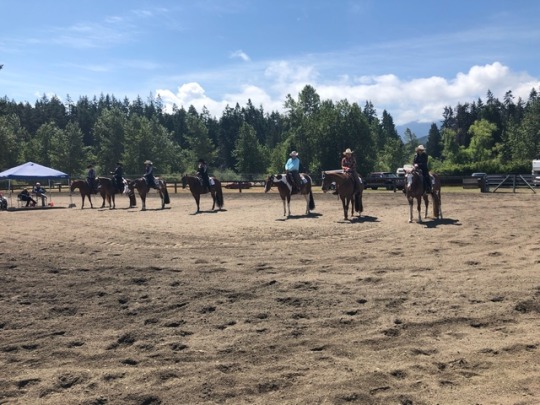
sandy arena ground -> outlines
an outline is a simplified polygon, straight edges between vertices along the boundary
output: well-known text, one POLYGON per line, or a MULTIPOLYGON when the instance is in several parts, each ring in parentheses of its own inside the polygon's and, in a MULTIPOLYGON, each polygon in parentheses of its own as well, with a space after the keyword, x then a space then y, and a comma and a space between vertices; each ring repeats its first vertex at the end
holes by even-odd
MULTIPOLYGON (((195 203, 187 191, 171 195, 171 208, 159 210, 155 193, 148 203, 149 210, 129 209, 126 197, 118 200, 117 209, 81 209, 80 196, 73 197, 77 208, 0 212, 3 235, 0 241, 0 404, 352 404, 540 404, 540 275, 539 214, 540 195, 530 191, 486 193, 443 190, 443 220, 409 224, 407 202, 402 192, 365 191, 363 218, 345 223, 337 197, 315 192, 315 213, 304 217, 305 202, 296 196, 292 202, 293 217, 284 219, 278 193, 226 191, 224 211, 211 213, 209 196, 203 196, 202 213, 194 216, 195 203)), ((56 207, 69 205, 69 196, 61 194, 52 195, 56 207)))

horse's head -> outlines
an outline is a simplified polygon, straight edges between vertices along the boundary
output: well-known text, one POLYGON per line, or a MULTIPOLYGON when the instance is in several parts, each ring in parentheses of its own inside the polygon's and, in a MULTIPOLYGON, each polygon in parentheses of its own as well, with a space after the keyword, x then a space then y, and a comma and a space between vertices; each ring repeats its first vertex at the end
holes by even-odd
POLYGON ((136 180, 132 180, 128 181, 127 185, 129 190, 131 191, 129 192, 133 192, 136 185, 136 181, 138 180, 134 179, 136 180))
POLYGON ((76 186, 76 185, 75 181, 72 181, 70 185, 70 191, 73 192, 75 190, 76 186))
POLYGON ((322 177, 323 181, 321 187, 322 190, 325 194, 328 190, 332 189, 331 188, 334 183, 330 176, 325 172, 324 171, 322 177))
POLYGON ((187 175, 184 175, 181 179, 182 184, 182 188, 185 189, 187 184, 187 175))
POLYGON ((265 193, 269 192, 274 182, 274 175, 270 175, 267 179, 265 183, 264 193, 265 191, 265 193))

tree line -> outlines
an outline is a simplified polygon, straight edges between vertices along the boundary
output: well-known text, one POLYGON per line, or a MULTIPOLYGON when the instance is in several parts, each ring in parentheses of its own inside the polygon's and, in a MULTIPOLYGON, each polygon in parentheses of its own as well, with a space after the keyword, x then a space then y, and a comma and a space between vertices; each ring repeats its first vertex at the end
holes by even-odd
MULTIPOLYGON (((35 104, 16 102, 5 97, 0 100, 0 168, 5 169, 29 161, 56 168, 74 177, 83 176, 88 162, 97 166, 98 175, 106 175, 119 161, 123 162, 126 173, 137 174, 143 171, 143 162, 148 159, 153 161, 159 175, 178 178, 182 173, 194 171, 198 158, 205 158, 214 174, 228 180, 243 179, 281 172, 290 150, 298 150, 304 171, 312 173, 338 168, 342 152, 348 147, 355 151, 359 173, 364 175, 372 171, 393 171, 411 161, 420 139, 407 128, 403 138, 398 134, 391 114, 384 110, 380 118, 369 100, 363 107, 347 101, 322 100, 313 87, 307 84, 295 98, 289 95, 284 102, 284 112, 265 112, 262 106, 257 107, 249 100, 245 106, 227 106, 220 117, 213 117, 206 108, 198 112, 192 105, 187 109, 175 105, 167 112, 161 98, 149 96, 146 102, 139 97, 132 101, 127 98, 120 100, 111 95, 89 98, 84 96, 75 102, 68 96, 64 103, 57 97, 42 96, 35 104)), ((441 174, 467 174, 477 171, 494 173, 530 171, 530 160, 540 155, 540 99, 536 90, 532 88, 528 100, 515 100, 510 90, 501 102, 488 92, 487 99, 444 108, 440 124, 432 123, 426 142, 431 168, 441 174)))

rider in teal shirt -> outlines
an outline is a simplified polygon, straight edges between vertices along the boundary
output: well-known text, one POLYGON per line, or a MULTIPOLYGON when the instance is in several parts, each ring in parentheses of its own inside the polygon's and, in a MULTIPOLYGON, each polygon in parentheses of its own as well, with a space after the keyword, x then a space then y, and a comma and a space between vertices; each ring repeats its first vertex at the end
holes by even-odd
POLYGON ((290 154, 290 158, 286 161, 285 167, 286 173, 291 173, 295 183, 296 188, 299 190, 301 189, 302 183, 299 172, 300 168, 300 160, 296 151, 292 151, 290 154))

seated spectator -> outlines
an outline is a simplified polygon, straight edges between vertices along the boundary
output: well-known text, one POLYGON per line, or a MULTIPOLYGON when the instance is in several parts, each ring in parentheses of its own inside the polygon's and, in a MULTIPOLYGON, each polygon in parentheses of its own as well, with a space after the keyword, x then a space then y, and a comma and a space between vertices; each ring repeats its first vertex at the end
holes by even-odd
POLYGON ((36 205, 36 201, 32 198, 28 190, 26 188, 22 190, 20 194, 18 194, 18 197, 21 201, 26 202, 26 207, 30 206, 34 207, 36 205))
POLYGON ((2 193, 0 193, 0 210, 7 210, 8 206, 8 202, 6 198, 4 197, 2 193))
POLYGON ((45 189, 41 186, 39 182, 37 183, 36 183, 34 188, 32 192, 36 197, 37 198, 41 198, 42 204, 42 206, 45 206, 45 199, 48 197, 44 194, 46 193, 45 189))

